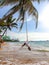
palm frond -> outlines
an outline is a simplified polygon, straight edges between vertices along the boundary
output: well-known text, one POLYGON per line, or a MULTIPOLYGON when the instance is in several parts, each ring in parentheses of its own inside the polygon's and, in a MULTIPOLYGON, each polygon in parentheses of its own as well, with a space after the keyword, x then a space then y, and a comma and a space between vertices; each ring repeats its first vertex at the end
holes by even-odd
POLYGON ((20 0, 1 0, 0 2, 0 6, 5 6, 10 4, 14 4, 18 2, 20 0))
POLYGON ((20 32, 23 26, 24 22, 24 21, 21 23, 20 30, 20 32))
POLYGON ((17 19, 15 17, 11 22, 13 22, 17 19))
MULTIPOLYGON (((1 7, 3 5, 4 6, 9 4, 13 4, 16 3, 16 5, 15 5, 4 15, 2 20, 5 20, 16 13, 18 12, 16 11, 19 11, 19 15, 17 20, 15 21, 20 21, 18 20, 22 21, 20 28, 21 30, 23 25, 24 24, 25 18, 25 12, 28 11, 29 15, 32 15, 32 18, 34 16, 36 20, 36 27, 37 29, 38 21, 38 12, 34 6, 33 3, 36 1, 39 3, 41 2, 39 1, 45 1, 47 0, 2 0, 1 3, 1 7), (17 3, 18 3, 18 4, 17 5, 17 3)), ((9 21, 10 23, 10 20, 9 21)), ((11 22, 12 24, 12 21, 11 22)))
POLYGON ((39 3, 43 1, 47 1, 45 0, 30 0, 34 2, 35 2, 35 1, 39 3))
POLYGON ((10 30, 11 30, 11 27, 9 26, 6 27, 10 30))
POLYGON ((3 21, 4 20, 8 18, 14 14, 20 9, 20 5, 16 5, 10 9, 3 17, 3 21))
POLYGON ((11 23, 12 26, 15 25, 17 26, 17 23, 11 23))

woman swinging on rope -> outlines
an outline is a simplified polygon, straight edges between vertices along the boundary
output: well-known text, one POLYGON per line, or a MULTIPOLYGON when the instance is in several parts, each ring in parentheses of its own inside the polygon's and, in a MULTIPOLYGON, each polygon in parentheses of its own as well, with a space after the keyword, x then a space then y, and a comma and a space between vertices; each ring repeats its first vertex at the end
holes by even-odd
POLYGON ((22 47, 27 46, 29 51, 31 51, 31 49, 27 42, 24 42, 24 45, 23 43, 22 47))
POLYGON ((29 45, 28 44, 28 32, 27 25, 27 21, 26 23, 26 42, 23 42, 25 43, 21 46, 24 47, 26 45, 27 46, 29 51, 31 51, 31 49, 29 45))

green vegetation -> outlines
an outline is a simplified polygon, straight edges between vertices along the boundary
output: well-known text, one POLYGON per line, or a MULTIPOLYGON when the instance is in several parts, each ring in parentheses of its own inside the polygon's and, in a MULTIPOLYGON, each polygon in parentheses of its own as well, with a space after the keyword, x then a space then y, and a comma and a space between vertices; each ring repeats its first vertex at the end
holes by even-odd
POLYGON ((3 40, 10 40, 10 37, 5 35, 5 36, 2 37, 3 40))
POLYGON ((17 39, 12 39, 8 36, 6 35, 2 37, 3 40, 7 42, 19 42, 19 40, 17 39))

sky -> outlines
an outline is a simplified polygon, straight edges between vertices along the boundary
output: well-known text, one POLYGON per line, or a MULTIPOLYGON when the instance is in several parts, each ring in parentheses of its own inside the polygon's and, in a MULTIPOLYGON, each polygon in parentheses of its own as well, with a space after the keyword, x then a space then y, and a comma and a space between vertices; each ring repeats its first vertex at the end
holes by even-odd
MULTIPOLYGON (((38 18, 38 25, 37 29, 35 29, 36 23, 32 18, 33 17, 27 17, 27 18, 21 31, 19 33, 19 30, 13 28, 12 31, 7 30, 9 31, 7 31, 7 35, 11 36, 11 38, 18 38, 20 40, 26 40, 26 21, 27 23, 28 35, 28 39, 29 41, 36 40, 36 41, 39 40, 49 40, 49 2, 41 2, 39 5, 36 1, 34 4, 34 6, 35 6, 37 10, 39 15, 38 18)), ((0 18, 2 18, 5 13, 11 8, 10 4, 9 6, 6 6, 2 8, 0 8, 0 18)), ((15 17, 19 14, 16 15, 15 13, 14 17, 15 17)))

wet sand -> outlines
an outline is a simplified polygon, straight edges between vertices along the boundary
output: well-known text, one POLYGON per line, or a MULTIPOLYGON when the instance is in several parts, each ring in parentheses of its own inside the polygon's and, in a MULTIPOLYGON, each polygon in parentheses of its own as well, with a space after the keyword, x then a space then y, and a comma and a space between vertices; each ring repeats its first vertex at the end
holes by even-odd
POLYGON ((21 48, 21 44, 13 44, 15 43, 11 44, 4 43, 3 45, 2 43, 2 49, 0 49, 0 65, 49 65, 49 52, 45 52, 43 51, 41 52, 34 49, 33 48, 32 46, 31 49, 33 50, 30 51, 26 48, 28 47, 25 47, 21 48))

